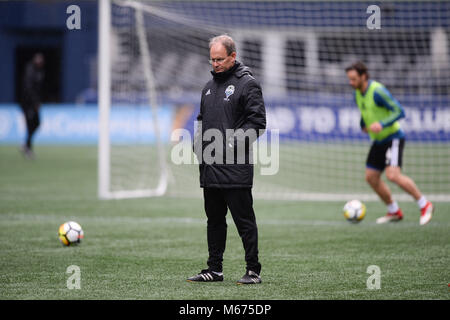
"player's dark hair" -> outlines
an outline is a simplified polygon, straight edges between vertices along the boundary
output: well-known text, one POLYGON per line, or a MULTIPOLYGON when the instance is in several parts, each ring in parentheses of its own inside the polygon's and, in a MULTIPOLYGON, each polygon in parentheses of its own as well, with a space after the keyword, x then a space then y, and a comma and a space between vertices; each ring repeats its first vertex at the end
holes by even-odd
POLYGON ((236 52, 236 46, 234 40, 229 36, 225 34, 224 34, 222 35, 221 35, 211 38, 209 44, 209 48, 211 48, 211 47, 214 43, 219 42, 224 46, 227 52, 227 55, 231 55, 231 53, 236 52))
POLYGON ((368 70, 366 66, 363 62, 359 61, 357 61, 346 68, 345 71, 347 72, 351 70, 354 70, 361 76, 365 74, 368 80, 369 78, 369 74, 368 70))

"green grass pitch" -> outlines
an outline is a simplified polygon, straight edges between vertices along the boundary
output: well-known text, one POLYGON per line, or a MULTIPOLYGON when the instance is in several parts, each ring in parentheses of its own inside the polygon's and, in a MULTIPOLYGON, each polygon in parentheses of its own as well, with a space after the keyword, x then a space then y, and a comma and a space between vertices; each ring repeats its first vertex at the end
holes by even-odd
POLYGON ((206 267, 207 250, 206 241, 206 222, 201 199, 177 199, 168 197, 144 199, 103 201, 97 199, 97 156, 95 147, 37 146, 37 160, 25 161, 14 146, 0 146, 0 299, 354 299, 450 299, 450 203, 436 203, 436 211, 432 221, 424 227, 419 227, 419 213, 415 202, 400 202, 406 217, 403 222, 386 225, 375 225, 375 219, 386 212, 381 202, 367 202, 367 217, 360 224, 352 225, 344 220, 341 210, 343 203, 335 202, 254 201, 259 229, 259 245, 263 284, 254 286, 237 286, 236 281, 245 273, 244 254, 240 239, 229 214, 227 247, 224 257, 224 283, 187 283, 186 278, 206 267), (64 248, 56 237, 59 224, 73 219, 83 226, 86 239, 78 246, 64 248), (368 291, 366 283, 370 275, 366 272, 369 265, 378 265, 381 271, 381 289, 368 291), (81 289, 68 290, 66 283, 70 275, 65 272, 69 265, 78 265, 81 272, 81 289))

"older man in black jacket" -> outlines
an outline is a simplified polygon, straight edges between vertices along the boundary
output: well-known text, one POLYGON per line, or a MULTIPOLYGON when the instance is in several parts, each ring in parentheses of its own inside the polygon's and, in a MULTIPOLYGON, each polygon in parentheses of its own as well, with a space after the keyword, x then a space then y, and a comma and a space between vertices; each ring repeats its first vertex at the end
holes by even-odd
POLYGON ((208 82, 202 91, 200 112, 197 118, 200 124, 194 142, 194 149, 200 162, 200 182, 204 195, 204 205, 207 217, 207 236, 209 256, 207 263, 208 269, 202 270, 199 274, 189 278, 188 281, 223 281, 222 261, 225 249, 227 226, 225 217, 229 208, 245 249, 246 273, 237 284, 252 284, 261 282, 260 274, 261 268, 258 258, 258 234, 251 189, 253 184, 253 167, 251 151, 251 145, 266 127, 266 119, 264 102, 260 86, 253 76, 249 68, 236 60, 236 50, 234 40, 225 34, 210 40, 210 62, 213 68, 212 74, 213 79, 208 82))

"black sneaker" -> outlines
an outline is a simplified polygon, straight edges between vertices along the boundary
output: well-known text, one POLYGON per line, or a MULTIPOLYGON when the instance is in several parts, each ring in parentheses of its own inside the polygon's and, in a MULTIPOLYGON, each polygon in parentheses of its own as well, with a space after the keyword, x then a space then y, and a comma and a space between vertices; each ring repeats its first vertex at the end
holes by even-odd
POLYGON ((250 270, 248 270, 244 276, 236 283, 239 284, 258 284, 262 282, 261 279, 261 277, 257 273, 250 270))
POLYGON ((208 269, 204 269, 198 274, 187 279, 188 282, 206 282, 223 281, 223 274, 221 273, 219 274, 208 269))

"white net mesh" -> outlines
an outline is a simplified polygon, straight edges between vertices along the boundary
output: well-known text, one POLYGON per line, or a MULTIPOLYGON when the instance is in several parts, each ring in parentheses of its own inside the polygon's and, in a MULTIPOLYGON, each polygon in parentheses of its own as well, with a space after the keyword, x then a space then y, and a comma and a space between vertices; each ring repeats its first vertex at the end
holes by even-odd
MULTIPOLYGON (((367 64, 371 77, 384 84, 405 109, 406 119, 401 122, 407 138, 403 161, 403 171, 415 180, 420 189, 431 198, 442 200, 450 199, 450 2, 384 2, 380 4, 380 29, 369 29, 367 22, 371 15, 367 10, 371 3, 333 1, 329 2, 241 1, 224 2, 214 1, 112 1, 111 62, 112 99, 111 108, 111 191, 154 189, 160 181, 162 163, 158 158, 155 119, 161 128, 161 140, 165 145, 164 154, 169 170, 168 194, 188 196, 200 194, 197 164, 175 165, 172 160, 169 138, 173 129, 183 127, 192 132, 199 105, 201 89, 211 77, 210 73, 208 41, 212 37, 226 32, 236 40, 238 59, 251 68, 262 86, 266 105, 269 134, 271 129, 278 129, 280 134, 279 167, 276 175, 260 175, 261 164, 256 165, 254 191, 256 197, 279 199, 347 199, 356 195, 361 199, 377 199, 364 180, 365 159, 370 145, 367 137, 360 132, 359 121, 360 116, 344 71, 351 62, 362 60, 367 64), (151 62, 150 70, 144 70, 142 45, 135 11, 142 12, 146 48, 151 62), (144 71, 150 72, 152 81, 150 87, 144 71)), ((403 198, 410 198, 391 184, 392 189, 403 198)))

